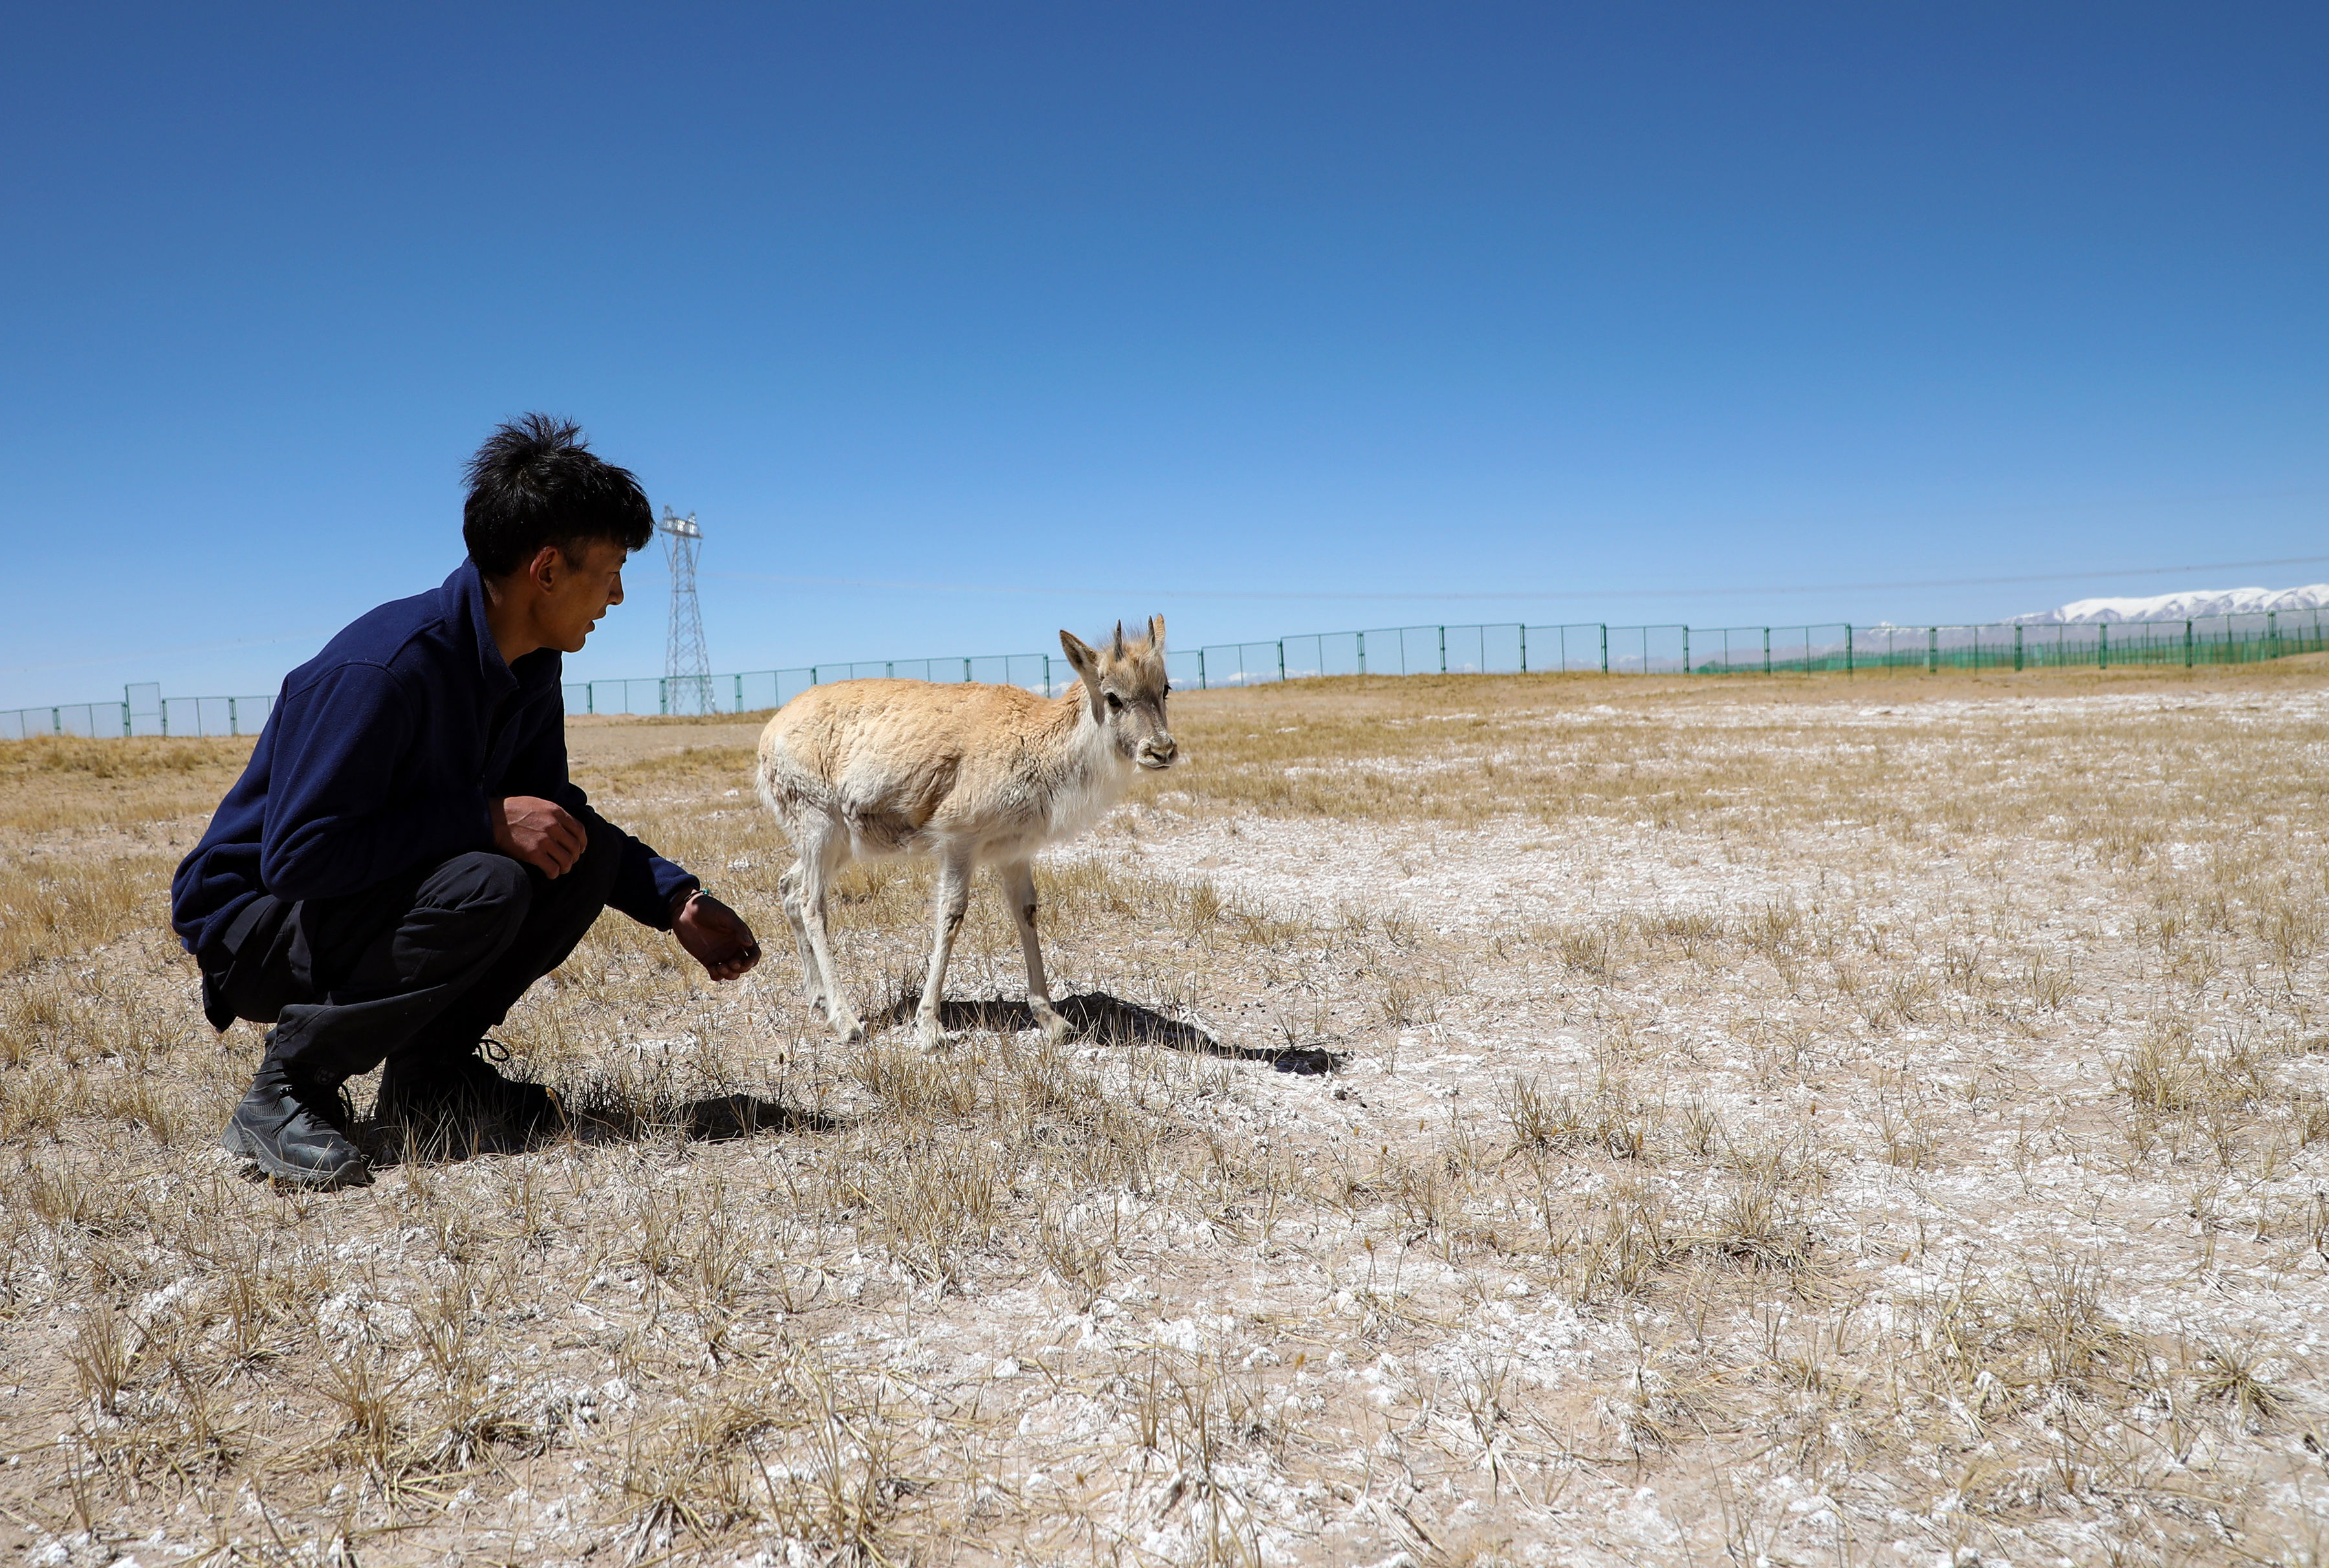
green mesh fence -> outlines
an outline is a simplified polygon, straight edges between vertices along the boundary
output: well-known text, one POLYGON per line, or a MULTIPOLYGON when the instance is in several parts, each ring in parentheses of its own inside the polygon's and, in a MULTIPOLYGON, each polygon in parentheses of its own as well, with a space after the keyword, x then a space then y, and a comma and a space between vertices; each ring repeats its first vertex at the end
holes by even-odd
MULTIPOLYGON (((1338 675, 1572 672, 1730 675, 1896 674, 1959 671, 2227 665, 2329 651, 2328 611, 2306 609, 2170 621, 2054 625, 2012 623, 1913 626, 1833 624, 1745 627, 1494 624, 1406 626, 1308 634, 1170 651, 1167 668, 1176 688, 1207 690, 1338 675)), ((698 678, 657 677, 568 682, 563 690, 568 714, 727 714, 775 709, 814 684, 871 677, 1017 684, 1051 695, 1065 690, 1073 674, 1059 654, 1023 653, 839 662, 698 678)), ((0 710, 0 741, 36 736, 252 735, 267 721, 273 697, 163 698, 157 684, 131 685, 121 700, 0 710)))

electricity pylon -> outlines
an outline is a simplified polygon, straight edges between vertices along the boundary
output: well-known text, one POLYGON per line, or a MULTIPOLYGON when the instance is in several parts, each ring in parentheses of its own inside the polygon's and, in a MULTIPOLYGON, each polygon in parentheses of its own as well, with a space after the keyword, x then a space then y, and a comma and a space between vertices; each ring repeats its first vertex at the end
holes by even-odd
POLYGON ((673 579, 665 695, 665 710, 674 713, 708 713, 716 709, 695 585, 696 559, 702 536, 693 513, 679 519, 667 504, 656 530, 663 537, 673 579))

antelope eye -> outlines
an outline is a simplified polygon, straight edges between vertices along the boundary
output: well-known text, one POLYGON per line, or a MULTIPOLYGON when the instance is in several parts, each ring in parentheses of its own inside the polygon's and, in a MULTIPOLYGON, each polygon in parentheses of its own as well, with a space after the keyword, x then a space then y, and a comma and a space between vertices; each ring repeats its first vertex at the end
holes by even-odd
POLYGON ((1113 692, 1108 692, 1105 697, 1108 707, 1111 711, 1121 710, 1124 705, 1120 697, 1113 692))

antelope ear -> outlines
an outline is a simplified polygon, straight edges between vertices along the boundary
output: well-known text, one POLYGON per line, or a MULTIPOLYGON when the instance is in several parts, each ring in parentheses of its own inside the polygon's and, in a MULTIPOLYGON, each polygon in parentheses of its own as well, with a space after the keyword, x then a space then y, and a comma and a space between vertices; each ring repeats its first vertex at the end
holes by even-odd
POLYGON ((1095 651, 1068 630, 1061 629, 1058 634, 1066 657, 1080 677, 1089 684, 1097 681, 1098 655, 1095 651))
POLYGON ((1116 624, 1110 647, 1110 654, 1118 660, 1127 656, 1127 649, 1122 621, 1120 619, 1116 624))
POLYGON ((1150 616, 1149 628, 1149 640, 1152 649, 1161 653, 1165 644, 1165 620, 1160 614, 1150 616))

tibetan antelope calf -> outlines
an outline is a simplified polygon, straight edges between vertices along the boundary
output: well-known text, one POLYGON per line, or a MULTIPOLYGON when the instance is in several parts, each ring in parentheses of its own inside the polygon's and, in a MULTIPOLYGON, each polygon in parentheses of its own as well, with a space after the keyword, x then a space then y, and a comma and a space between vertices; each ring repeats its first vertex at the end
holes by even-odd
POLYGON ((1051 1005, 1038 940, 1032 858, 1038 850, 1082 832, 1118 802, 1137 770, 1169 768, 1178 750, 1167 728, 1164 618, 1152 616, 1146 639, 1127 642, 1121 622, 1107 646, 1096 650, 1063 630, 1060 641, 1079 681, 1061 698, 1049 699, 1015 686, 873 679, 813 687, 780 709, 759 741, 756 788, 795 848, 797 860, 779 879, 784 909, 800 953, 807 997, 844 1040, 864 1032, 837 979, 827 927, 827 893, 834 877, 853 859, 928 854, 938 861, 934 940, 917 1016, 918 1037, 926 1050, 947 1045, 938 1011, 951 947, 966 911, 971 877, 979 866, 993 867, 1015 922, 1026 965, 1030 1011, 1051 1039, 1063 1038, 1070 1028, 1051 1005))

